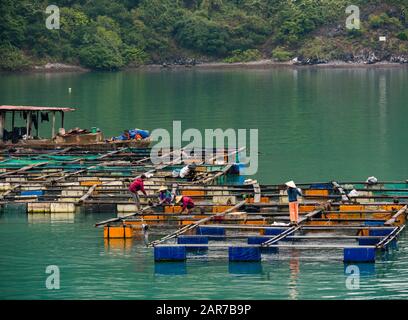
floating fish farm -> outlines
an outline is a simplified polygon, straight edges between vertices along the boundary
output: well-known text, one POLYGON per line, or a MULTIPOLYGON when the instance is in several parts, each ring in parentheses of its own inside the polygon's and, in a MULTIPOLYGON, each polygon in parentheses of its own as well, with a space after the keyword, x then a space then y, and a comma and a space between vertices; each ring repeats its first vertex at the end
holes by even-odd
POLYGON ((111 213, 113 218, 96 223, 95 227, 101 228, 101 236, 108 242, 118 238, 127 241, 135 237, 143 238, 144 244, 153 250, 154 260, 158 263, 165 261, 183 261, 203 257, 212 258, 212 252, 219 252, 231 262, 259 262, 281 254, 290 255, 294 252, 332 251, 346 263, 374 263, 381 252, 394 250, 406 223, 408 196, 408 185, 407 181, 369 182, 337 181, 305 183, 298 184, 304 193, 299 202, 299 220, 297 225, 289 225, 288 198, 284 184, 263 184, 251 179, 244 180, 239 174, 242 167, 238 155, 241 150, 214 150, 214 158, 206 159, 189 155, 180 160, 180 154, 185 150, 171 150, 160 155, 168 161, 157 165, 150 157, 151 149, 124 147, 113 151, 97 153, 71 147, 66 149, 42 150, 34 149, 6 150, 1 153, 0 170, 0 198, 1 211, 15 208, 29 215, 60 213, 111 213), (158 191, 164 185, 172 194, 190 197, 196 205, 189 214, 181 213, 182 207, 176 203, 158 204, 158 191), (148 176, 145 182, 146 195, 140 195, 141 205, 139 211, 128 190, 129 184, 142 173, 148 176), (186 165, 195 163, 195 175, 187 179, 174 174, 186 165), (236 155, 236 162, 232 164, 228 159, 236 155))

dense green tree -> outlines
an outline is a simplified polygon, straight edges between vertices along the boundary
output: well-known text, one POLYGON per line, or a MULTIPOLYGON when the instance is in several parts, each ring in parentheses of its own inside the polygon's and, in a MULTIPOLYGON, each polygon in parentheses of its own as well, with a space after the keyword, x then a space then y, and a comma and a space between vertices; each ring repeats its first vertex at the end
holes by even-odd
POLYGON ((175 34, 176 40, 183 46, 190 49, 196 50, 205 54, 216 55, 224 55, 227 51, 230 38, 226 26, 217 23, 199 15, 192 15, 177 24, 175 34))
POLYGON ((154 0, 52 0, 0 0, 0 7, 0 47, 2 51, 1 70, 21 70, 30 65, 53 61, 81 64, 90 68, 112 70, 127 66, 134 66, 146 63, 159 63, 189 57, 210 60, 245 61, 266 57, 281 60, 301 54, 332 57, 358 49, 381 50, 386 49, 390 53, 403 53, 407 51, 408 7, 407 0, 356 0, 352 3, 359 6, 362 18, 361 30, 347 31, 344 27, 346 17, 345 8, 351 3, 347 0, 154 0), (44 26, 47 16, 45 9, 50 3, 60 7, 61 25, 60 30, 49 30, 44 26), (392 45, 383 47, 375 41, 380 33, 386 34, 392 45), (336 44, 345 46, 338 49, 336 44))

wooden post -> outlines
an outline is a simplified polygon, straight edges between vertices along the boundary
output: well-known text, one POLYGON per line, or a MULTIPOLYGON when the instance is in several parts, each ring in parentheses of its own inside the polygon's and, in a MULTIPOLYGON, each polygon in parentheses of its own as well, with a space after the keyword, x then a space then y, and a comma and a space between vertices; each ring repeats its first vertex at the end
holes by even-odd
POLYGON ((31 112, 29 112, 27 113, 26 122, 26 137, 28 138, 29 135, 30 125, 31 112))
POLYGON ((52 112, 52 137, 51 137, 52 139, 55 135, 55 112, 52 112))
POLYGON ((32 134, 32 120, 33 112, 30 111, 29 114, 29 123, 28 136, 30 136, 31 138, 32 134))
POLYGON ((37 120, 37 125, 36 136, 39 137, 39 132, 40 116, 39 112, 38 110, 36 114, 37 120))
POLYGON ((5 113, 3 112, 1 113, 0 114, 0 140, 3 140, 4 127, 5 113))
POLYGON ((15 111, 12 111, 12 131, 14 131, 15 123, 15 111))
POLYGON ((64 128, 64 113, 65 112, 61 111, 61 128, 64 128))

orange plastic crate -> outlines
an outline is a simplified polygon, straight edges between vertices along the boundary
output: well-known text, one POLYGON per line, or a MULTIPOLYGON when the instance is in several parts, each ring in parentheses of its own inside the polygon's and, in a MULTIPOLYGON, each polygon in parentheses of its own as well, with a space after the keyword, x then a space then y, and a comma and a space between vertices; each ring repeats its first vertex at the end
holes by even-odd
POLYGON ((104 238, 131 238, 133 235, 133 228, 130 226, 122 225, 124 226, 105 226, 104 229, 104 238))
POLYGON ((326 189, 307 189, 309 190, 304 190, 304 194, 308 196, 327 196, 329 195, 329 191, 326 189))
POLYGON ((204 196, 205 194, 205 192, 201 190, 184 190, 180 193, 184 196, 204 196))

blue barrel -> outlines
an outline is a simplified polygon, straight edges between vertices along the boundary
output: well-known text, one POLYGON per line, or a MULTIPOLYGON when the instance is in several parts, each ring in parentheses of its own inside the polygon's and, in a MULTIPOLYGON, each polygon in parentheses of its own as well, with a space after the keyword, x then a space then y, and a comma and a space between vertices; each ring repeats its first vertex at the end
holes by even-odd
MULTIPOLYGON (((251 236, 249 237, 248 238, 247 243, 251 245, 260 245, 265 242, 271 239, 271 237, 263 236, 251 236)), ((260 247, 261 253, 278 253, 278 248, 274 247, 260 247)))
POLYGON ((234 262, 260 261, 261 259, 261 255, 260 248, 258 247, 229 247, 229 261, 234 262))
POLYGON ((221 227, 211 227, 199 226, 198 228, 197 226, 196 233, 198 235, 204 235, 208 236, 208 239, 211 240, 223 240, 225 235, 225 228, 221 227))
POLYGON ((364 237, 363 238, 359 238, 358 241, 359 245, 365 246, 370 245, 376 245, 382 239, 378 238, 374 238, 364 237))
POLYGON ((370 229, 369 231, 369 235, 372 236, 384 236, 384 237, 390 234, 394 229, 395 228, 386 228, 382 229, 370 229))
MULTIPOLYGON (((201 244, 199 245, 208 244, 209 240, 207 236, 195 235, 182 235, 177 238, 177 243, 180 244, 201 244)), ((208 249, 208 246, 198 246, 196 247, 190 246, 185 248, 188 250, 204 250, 208 249)))
POLYGON ((186 260, 186 248, 182 246, 159 246, 154 248, 154 257, 155 261, 182 261, 186 260))
POLYGON ((25 191, 21 191, 21 196, 42 196, 44 194, 43 190, 23 190, 25 191))
POLYGON ((279 228, 277 229, 264 229, 264 235, 271 235, 275 236, 280 234, 286 230, 288 230, 283 228, 279 228))
POLYGON ((375 262, 375 248, 344 248, 344 262, 375 262))

